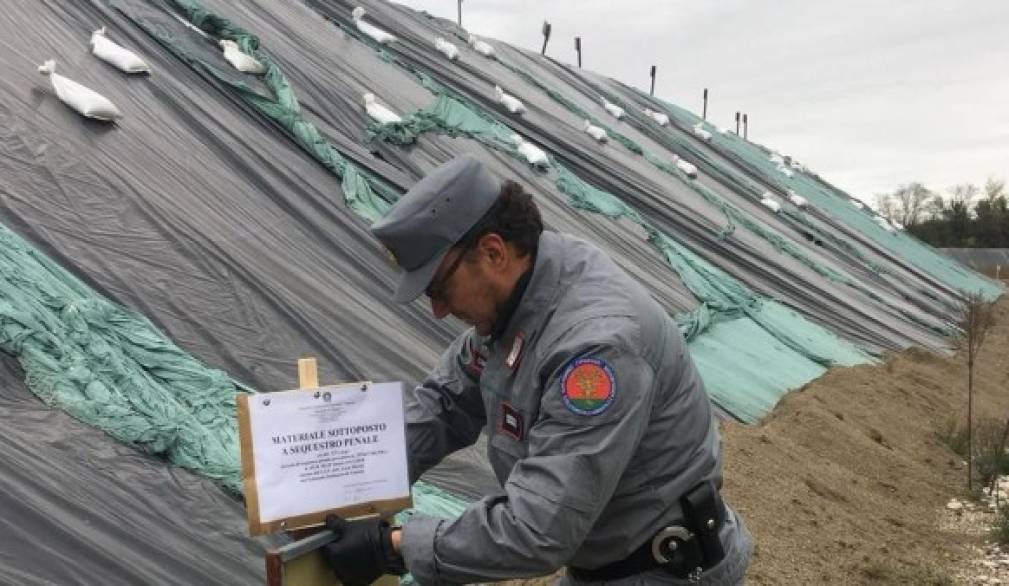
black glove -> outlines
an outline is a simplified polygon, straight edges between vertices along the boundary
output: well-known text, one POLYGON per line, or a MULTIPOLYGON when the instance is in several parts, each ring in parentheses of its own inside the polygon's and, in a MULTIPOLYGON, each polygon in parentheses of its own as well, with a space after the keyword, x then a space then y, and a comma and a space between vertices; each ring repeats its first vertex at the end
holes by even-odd
POLYGON ((385 574, 394 574, 401 575, 406 573, 403 559, 393 548, 391 536, 393 530, 387 522, 377 517, 347 521, 335 515, 329 515, 326 519, 326 526, 336 534, 336 540, 324 546, 324 555, 339 580, 347 586, 367 586, 385 574))

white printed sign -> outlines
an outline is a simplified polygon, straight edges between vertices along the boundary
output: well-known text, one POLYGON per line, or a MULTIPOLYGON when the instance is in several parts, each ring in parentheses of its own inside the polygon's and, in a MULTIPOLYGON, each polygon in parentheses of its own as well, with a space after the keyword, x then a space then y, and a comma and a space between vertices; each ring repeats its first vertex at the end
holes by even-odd
POLYGON ((239 396, 239 413, 244 478, 251 533, 256 534, 319 523, 329 511, 343 512, 344 516, 398 510, 409 505, 410 495, 406 449, 402 383, 359 383, 310 389, 239 396))

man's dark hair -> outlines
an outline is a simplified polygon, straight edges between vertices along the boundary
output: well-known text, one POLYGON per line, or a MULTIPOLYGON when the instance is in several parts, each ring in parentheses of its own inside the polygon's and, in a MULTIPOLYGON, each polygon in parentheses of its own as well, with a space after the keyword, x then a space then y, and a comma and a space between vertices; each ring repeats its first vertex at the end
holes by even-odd
POLYGON ((464 237, 459 242, 456 246, 468 246, 476 242, 486 234, 495 233, 514 245, 522 257, 536 252, 540 235, 543 231, 543 224, 540 213, 530 194, 526 192, 520 184, 509 180, 504 183, 494 204, 464 237))

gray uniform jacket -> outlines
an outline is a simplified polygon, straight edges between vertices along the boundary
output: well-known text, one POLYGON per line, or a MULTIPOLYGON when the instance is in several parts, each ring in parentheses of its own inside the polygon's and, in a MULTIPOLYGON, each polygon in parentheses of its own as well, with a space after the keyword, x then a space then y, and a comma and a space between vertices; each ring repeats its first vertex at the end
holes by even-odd
MULTIPOLYGON (((710 402, 676 325, 644 289, 593 245, 566 235, 544 231, 528 287, 503 333, 495 341, 479 337, 471 329, 455 340, 438 365, 407 402, 407 432, 412 480, 450 453, 473 443, 486 426, 489 460, 504 491, 473 503, 454 521, 416 514, 404 523, 401 546, 407 567, 420 584, 469 583, 548 574, 567 564, 592 569, 625 558, 667 524, 682 517, 679 497, 706 478, 721 484, 719 436, 710 402)), ((751 545, 745 529, 732 512, 723 532, 728 569, 713 568, 727 579, 707 583, 734 583, 742 578, 751 545)))

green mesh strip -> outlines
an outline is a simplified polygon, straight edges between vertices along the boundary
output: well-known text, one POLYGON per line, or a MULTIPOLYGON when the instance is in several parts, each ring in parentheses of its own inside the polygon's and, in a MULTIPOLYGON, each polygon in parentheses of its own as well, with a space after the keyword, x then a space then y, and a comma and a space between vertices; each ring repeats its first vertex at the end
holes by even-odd
POLYGON ((229 378, 224 372, 206 367, 173 344, 144 317, 109 302, 5 227, 0 225, 0 349, 16 358, 23 368, 29 389, 47 404, 60 407, 78 419, 102 429, 115 438, 150 454, 163 456, 178 465, 206 476, 238 494, 241 489, 235 410, 235 393, 252 391, 229 378))
MULTIPOLYGON (((703 120, 688 111, 644 93, 635 88, 620 84, 624 88, 650 103, 656 110, 663 111, 670 116, 670 123, 681 131, 682 135, 665 132, 659 133, 656 139, 671 148, 681 149, 697 160, 695 164, 707 174, 725 184, 734 186, 739 193, 755 198, 761 197, 764 189, 755 182, 728 168, 714 159, 704 150, 698 147, 696 141, 686 136, 692 134, 692 127, 703 120)), ((830 232, 824 233, 806 219, 802 212, 791 210, 788 205, 782 207, 782 213, 803 224, 804 228, 818 239, 827 241, 858 259, 868 268, 878 274, 884 274, 885 270, 848 241, 830 232)), ((716 145, 735 141, 750 144, 734 134, 722 135, 711 125, 706 123, 705 128, 713 134, 712 142, 716 145)), ((755 173, 745 164, 738 164, 740 168, 760 177, 766 182, 767 178, 761 174, 755 173)), ((780 174, 772 164, 775 174, 780 174)), ((737 160, 729 153, 730 160, 737 160)))
POLYGON ((576 103, 557 91, 543 83, 524 70, 506 62, 498 61, 503 65, 531 85, 541 90, 554 100, 579 117, 590 121, 594 125, 603 128, 610 138, 618 142, 633 153, 641 155, 643 151, 642 147, 589 112, 583 109, 576 103))
MULTIPOLYGON (((773 408, 785 389, 797 388, 824 373, 825 367, 795 352, 752 319, 736 319, 715 322, 703 335, 689 342, 690 354, 703 378, 706 388, 713 401, 724 410, 744 422, 754 422, 773 408), (731 367, 726 366, 726 356, 733 356, 731 367)), ((806 321, 802 329, 809 327, 806 321)))
MULTIPOLYGON (((505 66, 576 115, 593 120, 595 124, 605 127, 608 133, 635 153, 643 155, 645 159, 661 170, 676 177, 680 182, 719 209, 728 220, 726 228, 718 235, 722 239, 733 233, 736 223, 740 224, 772 245, 776 250, 787 254, 831 281, 847 284, 854 287, 863 288, 856 280, 849 276, 815 261, 800 248, 774 230, 756 222, 705 186, 689 178, 677 168, 629 139, 607 127, 578 105, 518 67, 502 62, 505 66)), ((764 192, 760 187, 736 174, 725 171, 702 150, 698 149, 689 141, 673 139, 669 132, 653 133, 659 141, 679 152, 686 152, 696 164, 708 174, 735 188, 737 192, 759 199, 764 192)), ((637 120, 642 127, 651 128, 652 124, 634 107, 626 103, 617 96, 592 83, 586 82, 596 93, 624 109, 626 117, 637 120)))
MULTIPOLYGON (((793 177, 788 177, 770 160, 769 151, 734 134, 720 134, 714 127, 688 111, 632 88, 628 89, 665 112, 682 129, 701 123, 713 134, 711 144, 740 167, 745 169, 765 183, 784 193, 791 189, 806 199, 810 204, 839 223, 859 232, 877 245, 918 268, 952 288, 964 291, 978 291, 992 299, 1000 295, 1006 290, 1003 285, 971 270, 903 232, 889 232, 874 222, 874 214, 867 209, 859 209, 849 203, 850 196, 825 182, 818 177, 800 169, 792 169, 793 177)), ((844 249, 868 264, 866 256, 850 243, 844 249)))
MULTIPOLYGON (((284 73, 268 54, 260 48, 258 39, 250 33, 204 8, 195 0, 163 0, 170 6, 181 13, 192 25, 219 39, 228 39, 237 42, 242 51, 253 56, 267 68, 263 81, 273 95, 263 96, 242 81, 204 61, 187 49, 182 41, 166 29, 144 19, 134 19, 137 24, 185 63, 219 81, 262 114, 286 130, 300 146, 341 180, 345 203, 350 209, 370 223, 381 217, 399 196, 395 190, 343 157, 301 113, 300 105, 284 73)), ((129 11, 120 8, 127 16, 129 11)))
MULTIPOLYGON (((649 241, 658 249, 686 286, 702 303, 700 308, 690 314, 676 318, 682 332, 688 341, 701 340, 700 334, 711 335, 712 327, 728 321, 746 321, 738 318, 748 317, 774 339, 777 345, 787 347, 796 361, 808 361, 821 367, 871 362, 872 358, 851 344, 775 302, 760 299, 741 283, 652 226, 635 211, 614 196, 587 184, 556 162, 558 188, 572 197, 572 205, 611 217, 624 217, 641 225, 649 235, 649 241)), ((770 409, 782 391, 792 387, 769 385, 756 393, 770 402, 760 414, 770 409)), ((788 353, 778 352, 778 358, 772 363, 788 370, 802 371, 803 367, 788 361, 788 353)), ((746 420, 748 411, 737 412, 733 410, 734 400, 730 391, 720 401, 728 412, 746 420)), ((702 369, 706 385, 710 371, 702 369)), ((724 354, 721 363, 724 368, 724 354)))
POLYGON ((463 136, 476 139, 491 148, 517 156, 517 152, 510 138, 513 133, 511 129, 476 110, 455 98, 443 93, 436 94, 437 98, 432 106, 409 113, 404 117, 402 122, 387 124, 372 123, 367 130, 367 139, 384 141, 403 146, 412 144, 418 136, 426 132, 434 132, 454 137, 463 136))
MULTIPOLYGON (((616 218, 626 218, 643 227, 649 236, 649 242, 659 250, 669 265, 702 304, 703 311, 676 318, 685 337, 692 338, 703 333, 705 327, 717 321, 706 316, 713 314, 722 319, 747 316, 750 306, 759 305, 759 299, 737 280, 704 260, 652 225, 635 210, 613 195, 589 185, 557 161, 552 159, 551 167, 555 173, 555 184, 561 192, 565 193, 574 207, 616 218)), ((418 76, 423 75, 422 84, 438 98, 433 106, 408 114, 401 123, 390 125, 372 125, 368 133, 377 139, 386 136, 398 144, 409 144, 421 132, 435 132, 455 136, 464 135, 519 159, 518 154, 508 139, 512 131, 435 82, 414 67, 402 64, 397 58, 394 62, 418 76)), ((849 355, 849 346, 823 329, 825 335, 834 337, 841 349, 838 360, 826 354, 805 351, 801 341, 789 341, 788 345, 807 358, 827 366, 843 363, 849 355)), ((378 51, 378 45, 369 41, 347 28, 347 32, 378 51)), ((693 186, 692 182, 677 169, 667 168, 671 173, 693 186)), ((793 330, 779 326, 776 331, 783 335, 789 335, 793 330)), ((868 355, 862 354, 863 362, 872 360, 868 355)), ((814 324, 807 322, 809 328, 820 329, 814 324)), ((744 215, 737 211, 738 217, 745 219, 744 215)), ((710 198, 718 197, 709 192, 710 198)))
MULTIPOLYGON (((399 196, 393 189, 342 156, 300 113, 300 106, 290 85, 279 66, 259 48, 258 39, 243 29, 205 9, 195 0, 167 0, 172 6, 181 11, 193 25, 216 37, 236 41, 244 53, 252 55, 267 67, 264 80, 273 93, 271 97, 262 96, 242 82, 234 79, 193 55, 165 30, 141 20, 137 24, 190 66, 203 71, 226 85, 259 111, 285 128, 305 150, 342 180, 342 189, 348 207, 370 223, 381 217, 399 196)), ((233 392, 230 406, 222 416, 214 418, 210 423, 229 433, 224 449, 231 459, 232 467, 220 472, 214 467, 206 465, 193 465, 190 469, 215 479, 236 492, 241 492, 242 486, 237 458, 238 453, 233 392)), ((428 514, 457 516, 464 506, 463 501, 422 482, 416 482, 412 488, 416 508, 428 514)), ((208 370, 190 357, 193 367, 212 373, 219 372, 208 370)), ((378 54, 391 63, 394 57, 381 49, 378 54)), ((109 432, 108 427, 101 422, 87 421, 109 432)), ((200 389, 210 388, 204 382, 200 389)), ((119 439, 126 440, 109 431, 119 439)))
MULTIPOLYGON (((412 494, 414 509, 429 515, 446 519, 453 519, 458 517, 465 508, 467 502, 451 494, 432 485, 419 481, 412 486, 412 494)), ((411 515, 413 511, 408 510, 397 516, 401 521, 411 515)))

